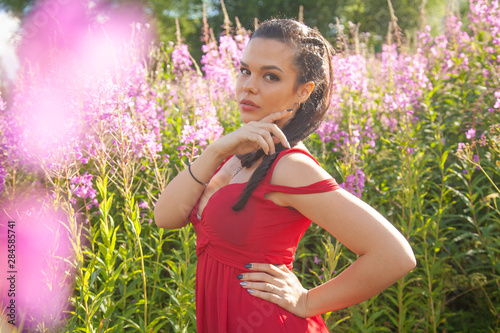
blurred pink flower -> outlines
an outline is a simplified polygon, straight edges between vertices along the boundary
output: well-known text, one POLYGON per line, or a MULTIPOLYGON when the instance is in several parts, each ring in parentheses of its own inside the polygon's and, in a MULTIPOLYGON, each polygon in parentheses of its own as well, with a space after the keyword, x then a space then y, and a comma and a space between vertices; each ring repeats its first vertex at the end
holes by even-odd
POLYGON ((202 46, 202 50, 205 54, 201 57, 202 68, 205 73, 205 78, 209 80, 211 89, 216 97, 223 99, 228 97, 232 98, 234 94, 235 78, 236 74, 239 69, 239 63, 245 47, 248 42, 249 38, 248 34, 234 36, 226 35, 220 35, 219 44, 213 41, 208 44, 202 46))
POLYGON ((188 45, 184 44, 179 45, 181 46, 175 45, 172 54, 172 58, 173 70, 175 74, 184 75, 188 73, 193 72, 193 68, 191 67, 193 64, 188 49, 188 45))
POLYGON ((10 235, 15 235, 14 241, 8 244, 15 244, 15 263, 4 260, 0 260, 0 303, 7 304, 11 301, 7 291, 11 285, 3 282, 14 275, 15 285, 16 323, 19 324, 24 317, 26 328, 35 328, 43 323, 45 327, 56 327, 60 325, 67 315, 70 306, 69 301, 73 287, 74 276, 71 262, 73 258, 73 251, 68 230, 63 224, 68 222, 64 214, 56 211, 47 205, 42 197, 35 196, 23 199, 19 198, 7 203, 4 211, 0 211, 0 258, 7 258, 7 240, 8 230, 11 230, 10 235), (12 228, 7 225, 7 221, 16 221, 12 228))
POLYGON ((196 157, 200 148, 203 149, 211 142, 218 139, 223 134, 223 129, 216 115, 216 111, 215 107, 207 103, 205 106, 199 106, 195 108, 195 117, 193 125, 187 122, 183 127, 180 141, 182 145, 177 148, 180 152, 180 156, 187 156, 190 158, 196 157))
POLYGON ((499 109, 500 107, 500 91, 496 91, 494 94, 494 96, 496 99, 496 101, 494 107, 495 108, 499 109))
POLYGON ((83 175, 79 176, 76 175, 71 178, 69 187, 72 194, 77 197, 92 202, 87 207, 89 210, 93 205, 98 208, 98 202, 96 198, 97 192, 93 187, 92 181, 93 175, 86 172, 83 175))
MULTIPOLYGON (((68 0, 43 0, 35 3, 22 25, 22 36, 18 49, 21 68, 12 105, 0 129, 5 135, 1 142, 9 147, 9 156, 27 164, 36 164, 40 159, 48 165, 55 165, 69 159, 87 163, 89 158, 82 151, 90 146, 80 141, 85 137, 93 137, 93 122, 88 120, 90 108, 85 103, 87 95, 92 95, 94 101, 114 102, 116 108, 119 96, 102 96, 111 91, 100 84, 132 85, 136 91, 129 87, 125 99, 125 108, 133 107, 141 116, 158 118, 154 99, 140 97, 150 92, 142 88, 137 78, 144 73, 137 69, 146 55, 153 36, 148 27, 146 16, 140 6, 124 5, 113 5, 106 1, 68 0)), ((159 134, 159 125, 146 126, 147 130, 137 130, 130 134, 141 148, 133 147, 142 153, 142 146, 157 151, 156 139, 159 134)), ((124 117, 122 125, 126 127, 130 118, 124 117)), ((98 116, 108 116, 113 113, 106 113, 98 116)))
POLYGON ((466 138, 470 140, 475 138, 476 130, 472 128, 470 128, 466 133, 466 138))

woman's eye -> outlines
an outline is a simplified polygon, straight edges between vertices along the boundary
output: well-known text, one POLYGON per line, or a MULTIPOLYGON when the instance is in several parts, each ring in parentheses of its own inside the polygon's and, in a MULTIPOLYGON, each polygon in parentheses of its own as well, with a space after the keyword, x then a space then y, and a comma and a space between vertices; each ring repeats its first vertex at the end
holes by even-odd
POLYGON ((274 74, 269 73, 264 76, 265 78, 266 79, 272 81, 279 81, 279 77, 278 76, 274 74))
POLYGON ((244 75, 249 75, 250 73, 250 71, 248 69, 244 68, 240 68, 240 73, 244 75))

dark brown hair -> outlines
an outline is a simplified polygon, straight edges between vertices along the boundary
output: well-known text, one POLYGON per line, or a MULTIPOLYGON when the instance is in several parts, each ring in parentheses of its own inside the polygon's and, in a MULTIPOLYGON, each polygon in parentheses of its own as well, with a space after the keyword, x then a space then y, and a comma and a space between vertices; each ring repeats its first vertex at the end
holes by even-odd
MULTIPOLYGON (((294 117, 281 128, 292 147, 306 138, 319 127, 330 104, 332 85, 332 58, 334 51, 332 46, 318 31, 292 19, 272 19, 261 23, 249 39, 262 38, 275 40, 285 43, 294 53, 294 66, 297 72, 297 77, 295 85, 295 89, 310 81, 314 82, 314 88, 307 101, 301 104, 294 117)), ((243 208, 254 190, 265 177, 270 167, 280 152, 286 149, 280 143, 276 145, 276 152, 268 157, 261 148, 254 152, 237 156, 241 161, 243 167, 249 167, 264 155, 263 161, 254 172, 242 192, 240 197, 232 209, 238 211, 243 208)))

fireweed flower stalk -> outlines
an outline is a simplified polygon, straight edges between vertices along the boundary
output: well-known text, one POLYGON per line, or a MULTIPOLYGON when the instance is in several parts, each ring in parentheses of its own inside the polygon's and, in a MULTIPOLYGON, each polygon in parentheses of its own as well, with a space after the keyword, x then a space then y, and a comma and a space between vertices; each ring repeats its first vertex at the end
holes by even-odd
POLYGON ((193 62, 192 62, 190 54, 188 50, 188 45, 184 44, 175 45, 171 55, 173 71, 176 75, 188 75, 194 72, 193 67, 192 69, 193 62))
POLYGON ((219 40, 219 45, 215 40, 211 40, 206 44, 202 46, 202 51, 205 53, 202 57, 201 62, 203 66, 202 68, 205 74, 205 79, 210 82, 211 94, 215 99, 224 100, 228 98, 233 98, 234 93, 235 77, 244 48, 248 42, 249 37, 244 31, 243 34, 235 36, 229 35, 222 35, 219 40))
POLYGON ((180 140, 181 144, 178 148, 179 152, 179 156, 186 156, 190 161, 200 153, 199 149, 204 149, 211 142, 219 138, 223 134, 223 129, 218 120, 215 107, 207 102, 207 104, 195 107, 194 114, 194 118, 191 124, 188 122, 183 126, 180 140))
MULTIPOLYGON (((500 63, 497 58, 500 51, 500 15, 499 4, 498 0, 490 1, 481 0, 479 1, 470 1, 469 26, 465 27, 456 16, 450 15, 446 21, 445 33, 434 37, 430 36, 430 27, 420 33, 418 52, 428 59, 428 76, 438 86, 442 86, 440 94, 447 92, 451 96, 459 96, 461 91, 468 91, 467 100, 476 100, 474 106, 468 107, 468 103, 462 106, 463 118, 461 122, 450 121, 451 126, 446 129, 451 132, 446 136, 452 136, 454 142, 461 141, 469 128, 473 128, 480 133, 486 130, 491 124, 495 124, 499 121, 495 115, 499 105, 498 101, 500 94, 495 93, 500 89, 498 78, 500 71, 500 63), (478 112, 481 108, 484 100, 486 112, 478 112), (463 133, 458 137, 452 133, 463 133)), ((450 101, 454 102, 459 97, 453 97, 450 101)))
MULTIPOLYGON (((86 200, 88 199, 90 203, 88 204, 87 209, 91 209, 93 205, 98 207, 98 202, 96 198, 97 191, 93 187, 92 181, 93 175, 89 174, 86 171, 83 175, 79 176, 73 176, 70 181, 70 190, 73 195, 79 198, 86 200)), ((75 204, 77 199, 73 198, 69 201, 75 204)))
POLYGON ((388 45, 386 43, 383 47, 380 75, 385 79, 387 91, 382 91, 382 116, 387 127, 392 131, 399 130, 398 123, 403 120, 406 115, 412 115, 420 109, 420 104, 426 90, 432 89, 432 85, 426 75, 427 63, 426 58, 419 54, 411 55, 398 52, 395 44, 388 45))
POLYGON ((334 72, 333 93, 330 107, 325 120, 317 130, 322 142, 330 142, 334 143, 333 152, 342 149, 344 141, 350 141, 349 136, 349 128, 342 126, 338 126, 343 122, 348 123, 348 112, 349 108, 359 106, 361 100, 369 100, 368 81, 366 63, 366 59, 358 55, 348 55, 346 56, 338 55, 333 58, 334 66, 334 72), (355 102, 356 106, 352 106, 355 102))
POLYGON ((363 192, 365 184, 365 174, 362 169, 357 169, 354 173, 349 175, 345 178, 345 182, 339 184, 342 188, 346 190, 359 197, 362 197, 363 192))
MULTIPOLYGON (((488 31, 490 48, 498 50, 500 47, 500 8, 498 0, 477 0, 475 1, 470 1, 470 7, 469 17, 471 24, 470 29, 477 33, 480 31, 488 31)), ((489 53, 493 55, 494 51, 492 50, 488 50, 489 53)))
POLYGON ((346 180, 341 186, 355 194, 361 196, 365 181, 351 181, 362 171, 358 166, 363 164, 363 154, 370 153, 375 146, 376 136, 372 129, 373 123, 371 111, 374 107, 374 99, 373 94, 370 90, 370 79, 368 73, 367 59, 357 54, 347 55, 338 55, 333 58, 334 66, 334 72, 333 93, 330 107, 325 120, 318 129, 317 133, 323 143, 327 144, 341 162, 341 169, 346 180), (360 115, 355 117, 353 115, 354 110, 360 111, 360 115))

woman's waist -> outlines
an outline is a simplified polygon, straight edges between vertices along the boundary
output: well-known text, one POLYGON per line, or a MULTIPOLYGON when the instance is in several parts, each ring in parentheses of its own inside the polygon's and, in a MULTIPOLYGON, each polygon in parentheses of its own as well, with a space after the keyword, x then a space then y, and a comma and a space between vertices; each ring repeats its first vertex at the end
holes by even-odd
POLYGON ((199 258, 198 260, 204 260, 203 256, 205 255, 221 264, 229 266, 242 271, 250 271, 244 266, 250 263, 267 263, 277 265, 286 265, 289 269, 293 268, 294 253, 285 252, 287 253, 271 251, 265 251, 265 252, 242 248, 226 247, 215 244, 208 244, 202 253, 198 254, 199 258))

